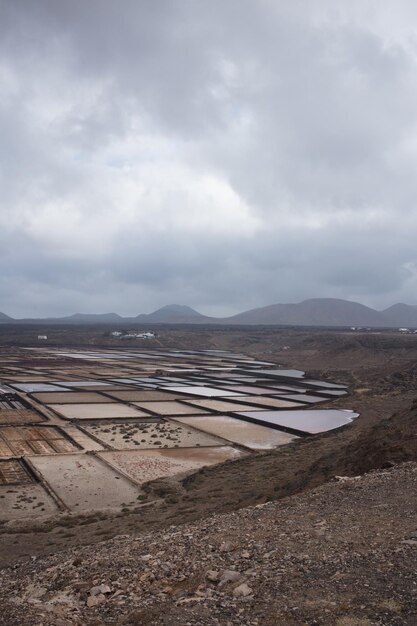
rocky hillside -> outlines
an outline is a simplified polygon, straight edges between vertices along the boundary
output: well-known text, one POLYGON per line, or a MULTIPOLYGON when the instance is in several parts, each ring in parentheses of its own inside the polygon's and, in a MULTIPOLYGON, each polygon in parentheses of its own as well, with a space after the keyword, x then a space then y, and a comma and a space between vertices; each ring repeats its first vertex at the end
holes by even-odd
POLYGON ((91 547, 74 548, 58 554, 28 561, 0 573, 1 625, 96 626, 110 624, 121 626, 197 626, 212 625, 267 626, 411 626, 417 622, 417 595, 415 572, 417 541, 417 463, 407 464, 353 478, 338 477, 324 486, 299 496, 244 509, 235 513, 212 516, 196 523, 169 527, 162 531, 133 536, 123 535, 91 547))

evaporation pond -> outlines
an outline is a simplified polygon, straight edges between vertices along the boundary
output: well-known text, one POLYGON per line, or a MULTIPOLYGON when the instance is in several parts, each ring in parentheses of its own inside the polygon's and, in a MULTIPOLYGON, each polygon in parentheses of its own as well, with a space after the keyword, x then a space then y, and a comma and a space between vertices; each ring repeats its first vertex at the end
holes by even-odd
POLYGON ((58 384, 61 384, 66 387, 101 387, 106 387, 110 386, 110 383, 101 381, 93 380, 95 381, 68 381, 60 383, 58 384))
POLYGON ((149 416, 146 413, 135 408, 118 403, 110 403, 106 404, 69 404, 63 405, 57 404, 47 405, 52 409, 67 419, 103 419, 126 418, 131 418, 149 416))
POLYGON ((205 414, 207 411, 193 407, 183 403, 175 401, 168 402, 134 402, 134 405, 144 410, 149 411, 156 415, 163 416, 187 415, 200 414, 205 414))
POLYGON ((34 398, 43 403, 51 404, 92 403, 108 403, 113 401, 112 399, 94 392, 63 391, 64 392, 42 393, 34 394, 34 398))
POLYGON ((11 459, 9 460, 0 460, 0 486, 7 485, 29 485, 33 483, 32 479, 25 467, 19 459, 11 459))
MULTIPOLYGON (((255 410, 256 408, 250 403, 241 403, 223 400, 208 399, 202 400, 197 399, 193 400, 189 399, 187 403, 193 406, 200 407, 206 410, 221 412, 230 412, 248 410, 255 410)), ((288 404, 292 405, 296 403, 285 403, 285 407, 288 404)), ((244 400, 251 400, 251 398, 244 398, 244 400)))
POLYGON ((130 390, 121 390, 108 392, 110 396, 118 400, 126 402, 138 402, 173 400, 178 399, 179 395, 157 390, 141 390, 134 389, 130 390))
POLYGON ((235 418, 227 416, 212 415, 208 417, 200 416, 175 418, 176 421, 195 427, 213 435, 222 437, 231 442, 243 445, 255 450, 266 450, 275 448, 288 443, 297 438, 296 436, 288 433, 235 418))
POLYGON ((201 386, 173 386, 168 388, 175 393, 181 393, 209 397, 219 397, 234 396, 239 395, 239 393, 228 390, 207 387, 201 386))
POLYGON ((41 392, 58 391, 62 391, 62 387, 53 384, 43 383, 31 383, 19 384, 13 383, 13 387, 21 391, 26 393, 41 392))
POLYGON ((347 385, 333 383, 324 381, 312 380, 305 379, 303 382, 310 385, 320 387, 332 389, 347 389, 347 385))
POLYGON ((327 398, 323 398, 322 396, 318 396, 306 394, 289 394, 282 397, 286 398, 285 399, 297 401, 302 402, 308 404, 323 402, 327 400, 327 398))
POLYGON ((95 456, 84 454, 69 455, 49 457, 45 456, 31 457, 30 461, 45 479, 49 485, 69 509, 75 512, 116 508, 125 505, 137 504, 138 488, 126 478, 95 456))
POLYGON ((259 406, 259 408, 264 407, 282 408, 282 409, 294 407, 300 407, 300 404, 304 395, 300 394, 300 400, 296 402, 292 400, 285 399, 280 396, 271 398, 269 397, 255 396, 247 397, 249 396, 234 398, 240 401, 244 401, 248 404, 255 405, 254 409, 259 406))
POLYGON ((233 385, 229 386, 226 386, 223 388, 232 390, 241 393, 239 394, 258 395, 274 395, 283 394, 286 392, 275 388, 263 387, 259 387, 252 385, 233 385))
POLYGON ((0 486, 0 520, 6 520, 34 518, 55 514, 59 512, 56 504, 52 497, 47 493, 42 485, 37 483, 9 486, 0 486))
POLYGON ((146 450, 140 451, 109 451, 97 453, 99 456, 130 476, 136 481, 141 484, 145 482, 166 476, 170 476, 199 469, 204 466, 217 464, 230 460, 235 460, 247 455, 246 453, 231 446, 226 445, 219 447, 146 450))
POLYGON ((160 421, 148 422, 143 421, 139 422, 130 422, 111 424, 86 424, 83 428, 102 442, 116 449, 127 449, 142 448, 146 449, 182 447, 217 446, 221 445, 225 442, 212 435, 200 432, 192 427, 172 421, 160 421))
POLYGON ((41 422, 45 420, 42 416, 32 410, 22 408, 24 409, 12 409, 0 410, 0 425, 10 425, 29 424, 33 424, 41 422))
POLYGON ((246 412, 238 413, 244 418, 260 423, 278 428, 287 428, 310 434, 315 434, 328 431, 350 423, 355 418, 360 414, 351 411, 331 409, 324 409, 322 410, 280 411, 246 412))
POLYGON ((305 372, 300 370, 294 369, 286 369, 288 370, 280 369, 258 369, 256 370, 248 370, 246 372, 256 376, 260 375, 268 377, 270 376, 275 377, 304 378, 305 372))
POLYGON ((53 454, 71 452, 77 451, 76 447, 59 428, 52 426, 42 426, 34 427, 9 426, 0 428, 0 456, 16 456, 38 454, 53 454))

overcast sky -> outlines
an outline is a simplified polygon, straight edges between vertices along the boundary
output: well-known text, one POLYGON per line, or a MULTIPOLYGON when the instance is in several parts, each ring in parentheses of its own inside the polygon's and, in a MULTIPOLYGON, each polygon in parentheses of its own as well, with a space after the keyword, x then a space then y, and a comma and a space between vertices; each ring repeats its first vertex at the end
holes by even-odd
POLYGON ((0 0, 0 311, 20 317, 115 311, 126 316, 150 311, 169 303, 189 304, 205 314, 228 314, 276 302, 295 302, 312 297, 340 297, 382 308, 400 300, 417 305, 417 2, 397 0, 122 0, 0 0))

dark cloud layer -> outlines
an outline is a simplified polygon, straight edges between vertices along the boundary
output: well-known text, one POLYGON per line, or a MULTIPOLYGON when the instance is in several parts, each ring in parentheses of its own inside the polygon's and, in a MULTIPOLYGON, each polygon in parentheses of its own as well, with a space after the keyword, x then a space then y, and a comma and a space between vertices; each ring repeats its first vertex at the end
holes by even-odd
POLYGON ((411 1, 354 0, 280 3, 269 0, 125 0, 122 4, 109 0, 0 0, 0 310, 19 316, 56 315, 81 311, 111 311, 129 314, 149 311, 169 302, 186 303, 210 314, 226 314, 263 304, 323 296, 344 297, 382 308, 398 300, 417 303, 416 202, 417 113, 416 30, 417 9, 411 1))

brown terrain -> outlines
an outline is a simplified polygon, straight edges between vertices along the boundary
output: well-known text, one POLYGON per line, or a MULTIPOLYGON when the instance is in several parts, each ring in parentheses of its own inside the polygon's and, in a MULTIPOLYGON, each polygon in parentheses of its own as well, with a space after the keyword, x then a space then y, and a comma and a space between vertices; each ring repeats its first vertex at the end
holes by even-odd
MULTIPOLYGON (((162 479, 147 484, 148 502, 132 513, 70 517, 47 523, 9 522, 0 527, 0 593, 2 609, 0 624, 45 625, 156 624, 199 624, 390 626, 417 624, 417 578, 415 569, 417 540, 417 335, 402 335, 392 332, 351 332, 302 329, 161 327, 155 341, 145 343, 149 347, 200 349, 224 349, 240 352, 287 367, 306 370, 309 376, 349 384, 349 395, 320 405, 358 410, 361 416, 348 426, 323 434, 301 439, 273 451, 202 469, 184 480, 162 479)), ((123 345, 100 328, 48 329, 48 345, 106 347, 123 345)), ((0 345, 35 345, 36 329, 0 329, 0 345)))

